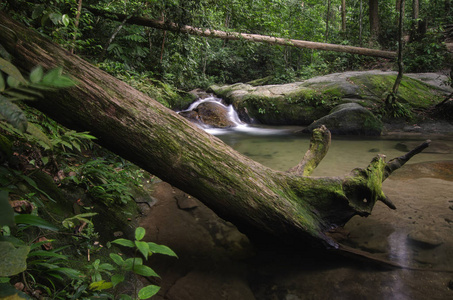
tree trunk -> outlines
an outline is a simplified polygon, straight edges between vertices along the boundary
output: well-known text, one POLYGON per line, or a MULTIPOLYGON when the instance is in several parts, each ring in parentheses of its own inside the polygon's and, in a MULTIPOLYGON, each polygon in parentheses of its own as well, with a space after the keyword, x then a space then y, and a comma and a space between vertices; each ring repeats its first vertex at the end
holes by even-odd
POLYGON ((314 131, 309 151, 299 165, 287 172, 274 171, 236 152, 217 138, 205 132, 145 95, 49 41, 39 34, 10 19, 4 12, 0 12, 0 40, 5 49, 13 55, 13 63, 24 70, 30 70, 38 64, 47 69, 62 66, 67 73, 77 80, 78 85, 67 90, 45 92, 45 98, 30 103, 64 125, 77 130, 88 130, 97 137, 100 144, 171 184, 201 200, 219 215, 244 229, 252 229, 288 241, 306 241, 319 246, 338 248, 338 244, 325 234, 327 230, 345 223, 354 215, 368 216, 378 199, 394 209, 382 190, 382 181, 414 155, 427 147, 427 142, 406 155, 386 163, 383 155, 377 155, 366 169, 356 169, 342 177, 308 177, 326 152, 330 141, 330 132, 324 128, 314 131))
POLYGON ((360 0, 359 15, 359 45, 362 46, 362 42, 363 24, 363 2, 364 1, 360 0))
POLYGON ((346 0, 342 0, 341 10, 342 24, 342 31, 345 32, 346 32, 346 0))
POLYGON ((329 29, 330 10, 331 4, 331 0, 327 0, 327 4, 326 21, 326 26, 325 35, 325 39, 326 43, 328 41, 329 29))
POLYGON ((378 39, 380 27, 379 20, 378 0, 369 0, 369 14, 370 30, 371 42, 373 43, 377 41, 378 39))
MULTIPOLYGON (((332 44, 307 41, 282 38, 253 34, 233 32, 229 32, 199 28, 185 25, 179 25, 174 23, 157 20, 153 20, 141 17, 130 17, 127 21, 127 23, 160 29, 206 37, 217 38, 225 40, 244 40, 254 42, 261 42, 276 45, 280 45, 329 51, 343 52, 362 55, 380 57, 393 59, 396 58, 396 52, 357 47, 332 44)), ((115 14, 92 8, 88 9, 96 15, 101 15, 108 18, 112 15, 117 16, 121 20, 127 17, 125 14, 115 14)))
POLYGON ((401 83, 403 76, 403 57, 402 59, 403 51, 403 24, 404 20, 405 0, 400 0, 399 6, 398 23, 398 56, 397 61, 398 69, 398 73, 391 92, 387 96, 385 100, 385 105, 387 110, 390 111, 394 110, 394 105, 397 101, 397 96, 399 87, 401 83))
POLYGON ((403 51, 403 24, 404 18, 405 4, 405 0, 401 0, 399 13, 398 32, 398 56, 397 60, 398 68, 398 74, 396 79, 392 90, 393 96, 394 97, 396 98, 397 93, 403 76, 403 57, 402 59, 403 51))
POLYGON ((413 20, 417 20, 419 17, 419 0, 413 0, 412 7, 412 18, 413 20))

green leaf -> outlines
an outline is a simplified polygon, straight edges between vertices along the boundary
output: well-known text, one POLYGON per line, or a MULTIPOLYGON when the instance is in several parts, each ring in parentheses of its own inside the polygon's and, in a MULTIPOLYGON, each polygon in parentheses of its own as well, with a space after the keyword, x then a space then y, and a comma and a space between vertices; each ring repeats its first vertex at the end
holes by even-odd
POLYGON ((0 227, 5 226, 14 226, 14 211, 9 202, 8 197, 9 194, 8 191, 0 191, 0 227))
POLYGON ((6 277, 0 277, 0 284, 3 283, 8 283, 10 280, 10 278, 6 277))
POLYGON ((110 253, 110 257, 117 265, 121 266, 125 263, 124 262, 123 258, 119 255, 115 253, 110 253))
POLYGON ((125 276, 121 274, 116 274, 112 276, 111 279, 113 286, 114 287, 118 284, 124 281, 125 280, 125 276))
POLYGON ((142 227, 137 227, 135 231, 135 238, 138 242, 139 241, 145 236, 146 230, 142 227))
POLYGON ((70 268, 63 267, 59 267, 59 268, 52 269, 52 270, 63 274, 70 278, 75 279, 80 279, 83 275, 80 271, 70 268))
POLYGON ((142 241, 135 241, 135 244, 137 248, 142 254, 147 261, 148 256, 150 251, 149 250, 149 246, 146 242, 142 241))
POLYGON ((55 241, 53 240, 45 240, 43 241, 34 243, 30 245, 30 250, 33 250, 37 248, 42 246, 44 244, 51 243, 55 241))
POLYGON ((64 26, 67 27, 69 25, 70 21, 70 19, 68 15, 66 14, 62 15, 62 16, 61 20, 64 26))
POLYGON ((160 277, 154 270, 149 267, 145 265, 135 265, 132 270, 137 274, 144 276, 149 276, 160 277))
POLYGON ((35 138, 45 144, 48 148, 48 149, 52 149, 53 147, 51 140, 47 137, 47 135, 42 132, 40 128, 38 128, 35 124, 31 123, 28 123, 27 132, 29 133, 35 138))
POLYGON ((111 271, 116 269, 110 264, 108 263, 103 263, 99 265, 99 269, 102 270, 106 270, 111 271))
POLYGON ((9 242, 0 242, 0 277, 12 276, 21 273, 27 269, 26 259, 29 252, 29 247, 27 246, 14 247, 14 245, 9 242))
POLYGON ((36 97, 43 98, 44 98, 44 96, 41 92, 37 91, 34 90, 27 86, 23 87, 18 87, 15 89, 24 93, 34 95, 33 99, 31 100, 35 100, 36 97))
POLYGON ((41 162, 42 160, 43 165, 47 165, 49 161, 49 157, 41 157, 41 162))
POLYGON ((43 73, 43 68, 40 66, 36 66, 31 72, 29 77, 31 82, 33 83, 37 83, 41 81, 43 77, 44 71, 43 73))
POLYGON ((133 258, 129 258, 125 260, 123 267, 125 270, 132 271, 133 267, 134 266, 138 265, 142 265, 143 264, 143 260, 141 258, 135 257, 133 258))
POLYGON ((21 83, 21 81, 14 77, 10 75, 10 76, 7 77, 7 83, 10 87, 15 88, 17 88, 21 83))
POLYGON ((117 239, 111 242, 112 243, 113 243, 124 246, 131 248, 134 248, 135 246, 134 242, 133 242, 130 240, 125 239, 121 238, 119 239, 117 239))
POLYGON ((27 82, 18 69, 13 64, 2 58, 0 58, 0 70, 4 72, 14 78, 19 82, 24 84, 28 83, 27 82))
POLYGON ((130 296, 125 294, 121 294, 119 297, 119 300, 132 300, 134 299, 130 296))
POLYGON ((17 105, 13 103, 7 98, 1 95, 0 96, 0 113, 6 120, 10 124, 15 128, 22 132, 26 132, 28 125, 27 119, 24 113, 17 105))
POLYGON ((50 251, 41 250, 37 250, 29 253, 28 257, 33 257, 37 256, 42 257, 54 257, 63 259, 67 260, 67 256, 62 254, 57 253, 50 251))
POLYGON ((19 224, 25 224, 35 226, 43 229, 47 229, 52 231, 56 231, 60 230, 54 225, 48 222, 37 216, 28 214, 21 214, 15 216, 15 222, 19 224))
POLYGON ((157 294, 161 287, 153 285, 149 285, 145 287, 144 287, 139 291, 138 295, 139 299, 148 299, 157 294))
POLYGON ((98 291, 108 289, 113 287, 113 283, 111 282, 106 282, 105 280, 101 280, 101 281, 94 282, 89 285, 89 289, 91 290, 98 291))
POLYGON ((159 245, 152 242, 148 242, 148 244, 150 252, 155 253, 171 256, 176 257, 178 257, 175 252, 168 247, 164 245, 159 245))
POLYGON ((8 90, 3 93, 9 96, 10 96, 9 99, 11 101, 21 101, 29 100, 33 100, 37 99, 33 96, 28 95, 17 91, 18 88, 15 89, 17 90, 8 90))
POLYGON ((69 77, 64 75, 62 75, 62 68, 60 67, 52 70, 45 74, 41 82, 42 84, 47 86, 59 88, 63 88, 70 87, 75 85, 74 81, 69 77))

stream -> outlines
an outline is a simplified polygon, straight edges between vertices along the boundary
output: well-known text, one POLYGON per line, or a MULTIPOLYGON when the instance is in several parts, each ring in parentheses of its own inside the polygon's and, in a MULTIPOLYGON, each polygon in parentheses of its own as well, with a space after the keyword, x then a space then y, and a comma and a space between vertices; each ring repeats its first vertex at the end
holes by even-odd
MULTIPOLYGON (((255 293, 274 295, 258 299, 283 299, 287 300, 312 299, 453 299, 453 135, 426 135, 414 133, 395 133, 379 137, 357 137, 333 136, 329 152, 311 176, 340 176, 357 167, 366 167, 376 154, 384 154, 390 159, 401 155, 427 139, 432 139, 431 146, 393 174, 383 184, 383 190, 396 206, 395 211, 378 202, 369 218, 353 217, 341 231, 341 243, 368 252, 381 259, 390 261, 404 268, 386 272, 373 269, 361 264, 354 266, 302 258, 296 253, 285 253, 278 258, 270 257, 276 253, 260 254, 255 260, 258 276, 253 286, 255 293), (267 264, 266 270, 262 269, 261 264, 267 264)), ((239 121, 233 110, 231 114, 238 126, 226 129, 203 128, 208 132, 218 137, 237 151, 270 168, 285 171, 299 163, 308 147, 310 136, 296 133, 301 127, 276 127, 247 125, 239 121)))

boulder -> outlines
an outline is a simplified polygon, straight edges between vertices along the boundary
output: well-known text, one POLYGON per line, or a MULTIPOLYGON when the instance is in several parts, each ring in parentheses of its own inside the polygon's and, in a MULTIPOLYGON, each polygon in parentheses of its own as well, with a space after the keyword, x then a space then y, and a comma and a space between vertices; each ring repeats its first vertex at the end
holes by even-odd
POLYGON ((356 103, 347 103, 336 106, 328 115, 315 121, 302 131, 307 133, 312 131, 314 129, 324 125, 330 130, 332 134, 343 135, 380 135, 383 128, 382 123, 367 109, 356 103))
MULTIPOLYGON (((256 86, 260 81, 250 84, 238 83, 231 85, 212 85, 209 90, 233 105, 241 117, 243 112, 252 119, 260 123, 268 125, 298 125, 305 126, 329 113, 330 109, 338 104, 354 102, 366 107, 375 109, 382 104, 383 95, 391 91, 396 78, 397 72, 371 71, 358 71, 339 73, 315 77, 304 81, 278 85, 266 85, 256 86)), ((452 92, 451 88, 445 86, 442 82, 448 79, 446 75, 432 74, 405 74, 399 89, 400 102, 411 108, 420 109, 426 109, 441 101, 448 94, 452 92)), ((381 125, 379 121, 372 126, 371 134, 377 134, 381 125)), ((373 123, 376 118, 372 118, 373 123)))
POLYGON ((199 123, 214 127, 221 128, 233 127, 237 125, 232 121, 230 119, 228 115, 228 109, 224 106, 218 103, 214 102, 204 102, 200 104, 195 108, 191 111, 184 111, 179 113, 180 115, 193 122, 199 123))

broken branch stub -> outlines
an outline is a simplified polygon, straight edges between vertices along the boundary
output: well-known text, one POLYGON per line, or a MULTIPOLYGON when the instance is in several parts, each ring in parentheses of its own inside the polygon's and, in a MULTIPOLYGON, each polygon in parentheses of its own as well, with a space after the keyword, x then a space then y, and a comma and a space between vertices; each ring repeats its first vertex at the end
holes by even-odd
POLYGON ((301 162, 296 166, 287 171, 301 176, 309 176, 320 163, 327 153, 330 146, 331 140, 331 134, 329 130, 323 125, 319 128, 313 130, 310 142, 310 145, 301 162))

